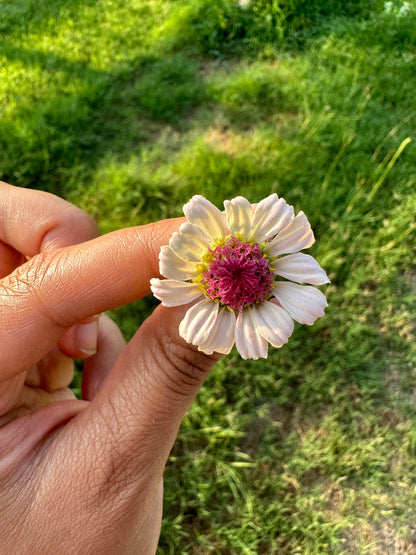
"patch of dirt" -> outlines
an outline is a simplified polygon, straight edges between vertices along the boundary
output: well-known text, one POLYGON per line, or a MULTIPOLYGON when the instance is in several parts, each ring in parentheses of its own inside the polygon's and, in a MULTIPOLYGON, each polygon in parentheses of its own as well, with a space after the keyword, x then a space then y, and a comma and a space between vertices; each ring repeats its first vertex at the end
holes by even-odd
POLYGON ((290 433, 295 432, 300 438, 304 437, 306 431, 322 420, 325 415, 324 409, 320 410, 315 410, 312 415, 305 412, 305 407, 288 404, 284 405, 274 405, 270 403, 264 411, 264 406, 262 409, 265 413, 264 417, 254 416, 246 431, 244 439, 240 447, 242 451, 254 455, 258 450, 259 445, 266 429, 271 426, 277 431, 277 435, 284 440, 290 433))
POLYGON ((225 121, 212 127, 207 133, 205 137, 205 140, 207 144, 220 151, 230 155, 237 155, 245 150, 245 141, 240 135, 233 131, 227 121, 225 121))
POLYGON ((386 521, 381 525, 362 524, 353 526, 343 534, 343 552, 349 555, 360 555, 364 552, 369 555, 416 555, 416 526, 411 526, 410 535, 410 539, 405 539, 399 536, 395 530, 391 521, 386 521))
MULTIPOLYGON (((392 364, 387 370, 383 378, 383 384, 392 402, 397 404, 400 406, 406 405, 410 408, 416 410, 416 387, 406 387, 406 382, 404 379, 408 373, 407 383, 412 383, 413 365, 409 362, 406 368, 406 365, 392 364)), ((404 416, 398 415, 397 410, 393 418, 403 421, 404 416)), ((393 411, 388 409, 390 413, 393 411)))
POLYGON ((272 426, 277 429, 279 435, 284 438, 297 427, 295 417, 296 409, 290 405, 283 405, 281 406, 269 406, 264 417, 254 416, 246 431, 244 439, 240 447, 242 451, 253 455, 257 452, 264 433, 267 427, 272 426))
POLYGON ((404 275, 404 278, 406 282, 408 285, 416 290, 416 271, 412 270, 408 270, 404 275))

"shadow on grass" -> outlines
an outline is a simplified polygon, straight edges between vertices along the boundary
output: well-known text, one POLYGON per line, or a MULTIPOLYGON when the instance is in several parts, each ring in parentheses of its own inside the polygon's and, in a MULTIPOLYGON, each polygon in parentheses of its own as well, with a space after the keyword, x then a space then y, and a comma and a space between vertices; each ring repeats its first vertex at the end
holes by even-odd
POLYGON ((180 128, 186 125, 186 115, 201 102, 205 95, 203 83, 196 64, 179 53, 163 57, 145 56, 129 63, 129 69, 114 73, 95 69, 82 62, 71 61, 56 55, 9 45, 2 53, 9 61, 20 62, 29 68, 35 68, 48 75, 57 72, 65 75, 65 81, 72 83, 75 92, 54 91, 49 98, 37 98, 29 101, 24 98, 18 102, 12 116, 0 121, 0 163, 3 172, 2 178, 18 185, 42 188, 63 195, 65 191, 61 184, 64 172, 76 165, 87 165, 91 173, 106 153, 126 156, 128 152, 136 153, 140 144, 158 134, 166 124, 180 128))
MULTIPOLYGON (((234 127, 238 128, 268 117, 270 109, 296 112, 298 106, 285 93, 276 75, 272 77, 262 74, 252 75, 242 72, 228 83, 216 84, 216 90, 207 90, 196 63, 183 53, 193 52, 186 40, 181 47, 180 35, 196 17, 202 26, 205 12, 215 18, 206 25, 219 26, 221 21, 221 2, 215 3, 216 9, 201 1, 191 15, 185 15, 181 24, 179 19, 158 47, 159 54, 125 61, 119 72, 109 72, 93 68, 84 62, 72 61, 50 53, 7 45, 1 51, 9 61, 20 62, 29 68, 37 68, 46 74, 63 73, 67 82, 73 81, 75 92, 53 91, 49 98, 21 99, 12 116, 0 121, 0 163, 2 178, 19 185, 42 188, 65 196, 66 173, 75 166, 83 166, 83 175, 87 178, 108 153, 126 158, 131 154, 137 154, 141 144, 155 142, 167 124, 182 130, 191 124, 192 110, 207 100, 215 103, 234 127), (176 46, 169 51, 168 44, 176 46)), ((58 2, 51 7, 43 1, 39 13, 33 15, 34 1, 26 4, 19 0, 18 4, 7 3, 10 25, 18 25, 15 18, 24 5, 29 17, 57 17, 63 9, 70 9, 76 14, 79 6, 94 5, 94 1, 84 2, 58 2)), ((243 183, 251 180, 249 162, 240 170, 236 169, 236 177, 243 183)), ((213 154, 220 166, 224 166, 224 177, 229 177, 229 155, 213 154)), ((239 41, 239 37, 232 34, 226 40, 239 41)), ((216 117, 211 113, 208 118, 216 117)))
POLYGON ((271 49, 296 49, 303 46, 309 35, 319 35, 326 23, 338 17, 345 19, 355 18, 362 19, 368 18, 373 10, 379 10, 382 4, 381 0, 372 0, 365 2, 358 0, 350 0, 346 2, 335 0, 324 2, 313 0, 306 2, 302 0, 282 0, 278 2, 267 0, 260 0, 248 2, 237 2, 233 0, 197 0, 185 8, 179 16, 174 15, 174 25, 170 25, 173 30, 166 43, 177 49, 191 48, 201 54, 214 56, 218 58, 233 56, 255 55, 263 51, 266 45, 271 49))

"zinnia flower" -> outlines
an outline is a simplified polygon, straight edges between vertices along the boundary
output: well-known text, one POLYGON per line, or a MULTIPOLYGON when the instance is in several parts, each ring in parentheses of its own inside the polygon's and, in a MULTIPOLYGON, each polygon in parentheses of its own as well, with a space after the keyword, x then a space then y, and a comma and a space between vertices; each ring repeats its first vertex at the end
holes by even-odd
POLYGON ((168 246, 162 247, 159 258, 161 275, 168 279, 151 279, 151 290, 164 306, 171 307, 192 303, 179 327, 180 336, 204 353, 229 353, 234 344, 243 358, 267 358, 268 343, 278 348, 287 342, 293 331, 295 321, 310 325, 323 314, 327 303, 325 296, 316 288, 306 284, 319 285, 330 282, 327 275, 314 258, 298 251, 311 246, 315 240, 309 223, 303 211, 294 216, 294 209, 284 199, 272 194, 254 206, 242 196, 224 202, 225 212, 221 211, 200 194, 195 196, 182 208, 187 220, 171 238, 168 246))

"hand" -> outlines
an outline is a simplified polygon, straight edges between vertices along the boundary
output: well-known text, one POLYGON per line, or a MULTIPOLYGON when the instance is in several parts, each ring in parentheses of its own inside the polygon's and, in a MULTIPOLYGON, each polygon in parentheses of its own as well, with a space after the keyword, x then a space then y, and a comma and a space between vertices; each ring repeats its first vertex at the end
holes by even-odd
POLYGON ((205 356, 180 339, 177 328, 185 310, 159 307, 143 324, 127 346, 115 324, 101 312, 147 295, 150 278, 158 275, 158 252, 183 220, 175 219, 118 231, 98 238, 96 225, 85 213, 61 199, 47 193, 17 188, 0 182, 0 538, 1 552, 6 554, 152 554, 156 549, 160 530, 162 506, 162 479, 165 463, 184 415, 218 357, 205 356), (73 358, 85 358, 82 400, 76 400, 68 388, 73 376, 73 358))

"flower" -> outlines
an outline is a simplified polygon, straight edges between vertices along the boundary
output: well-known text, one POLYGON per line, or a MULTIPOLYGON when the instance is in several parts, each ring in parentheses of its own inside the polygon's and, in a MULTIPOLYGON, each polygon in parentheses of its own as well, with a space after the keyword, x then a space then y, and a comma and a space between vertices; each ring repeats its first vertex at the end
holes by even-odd
POLYGON ((234 345, 243 358, 267 358, 268 343, 277 348, 288 342, 294 328, 294 321, 310 325, 323 314, 327 303, 325 296, 316 288, 306 284, 319 285, 330 282, 327 275, 314 258, 298 251, 311 246, 315 240, 309 222, 302 211, 295 216, 293 207, 275 193, 253 205, 242 196, 224 202, 225 212, 221 211, 203 196, 197 194, 182 208, 187 220, 171 238, 168 246, 163 246, 160 252, 160 272, 166 279, 153 278, 150 285, 153 293, 167 308, 194 303, 187 311, 179 327, 180 336, 206 354, 216 352, 228 354, 234 345))

